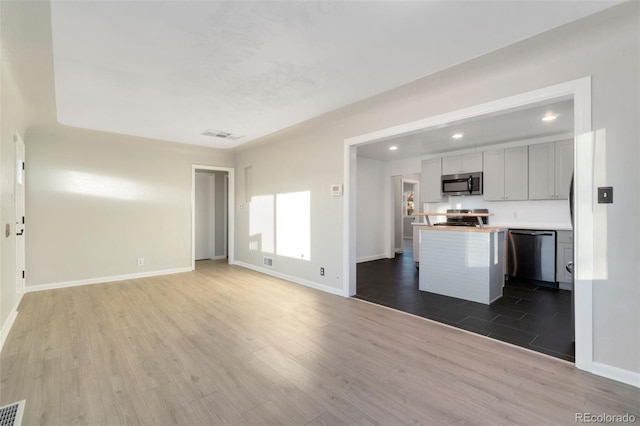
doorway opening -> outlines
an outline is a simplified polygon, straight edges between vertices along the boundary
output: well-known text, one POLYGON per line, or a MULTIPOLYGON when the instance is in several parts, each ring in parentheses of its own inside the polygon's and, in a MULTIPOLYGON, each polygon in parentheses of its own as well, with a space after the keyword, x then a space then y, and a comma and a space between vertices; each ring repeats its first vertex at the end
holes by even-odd
MULTIPOLYGON (((356 294, 357 245, 355 240, 358 221, 356 211, 357 193, 358 154, 361 148, 381 144, 380 151, 389 149, 380 143, 402 136, 416 136, 415 146, 419 146, 421 142, 417 137, 420 132, 486 116, 520 109, 555 101, 571 100, 574 107, 572 132, 570 136, 573 141, 575 153, 579 141, 588 138, 594 139, 591 130, 591 98, 590 77, 584 78, 451 112, 359 136, 345 140, 345 200, 344 204, 345 214, 344 246, 345 260, 343 295, 352 296, 356 294)), ((575 303, 575 359, 577 367, 589 371, 593 370, 593 330, 591 318, 592 312, 592 277, 579 271, 582 269, 587 270, 592 267, 588 261, 593 259, 593 246, 580 244, 591 240, 593 230, 588 227, 590 214, 586 209, 577 209, 575 218, 576 228, 574 244, 575 258, 582 261, 574 266, 574 273, 576 277, 574 289, 575 303)), ((583 181, 583 185, 576 184, 575 205, 590 205, 592 200, 591 187, 583 181)), ((383 196, 389 212, 392 212, 393 180, 384 180, 383 196)), ((386 226, 387 257, 392 260, 395 254, 393 249, 394 231, 393 226, 386 226)), ((421 190, 422 203, 429 201, 425 195, 430 190, 423 183, 421 190)), ((392 166, 386 168, 389 173, 395 175, 396 169, 392 166)), ((467 147, 467 152, 477 152, 476 147, 467 147)), ((583 178, 590 177, 589 173, 583 173, 583 178)), ((574 157, 580 158, 579 152, 574 157)))
POLYGON ((212 166, 192 165, 192 245, 191 255, 192 263, 192 269, 195 269, 197 260, 225 260, 230 264, 234 264, 234 223, 232 211, 234 203, 234 169, 230 168, 212 166))

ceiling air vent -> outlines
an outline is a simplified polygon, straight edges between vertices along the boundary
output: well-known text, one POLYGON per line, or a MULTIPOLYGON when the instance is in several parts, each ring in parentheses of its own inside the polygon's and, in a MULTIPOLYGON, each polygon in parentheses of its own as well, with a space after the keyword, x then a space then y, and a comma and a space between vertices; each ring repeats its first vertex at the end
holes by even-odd
POLYGON ((244 137, 244 135, 233 134, 228 132, 221 131, 210 129, 208 129, 201 133, 201 135, 211 137, 215 137, 223 139, 236 140, 238 140, 244 137))

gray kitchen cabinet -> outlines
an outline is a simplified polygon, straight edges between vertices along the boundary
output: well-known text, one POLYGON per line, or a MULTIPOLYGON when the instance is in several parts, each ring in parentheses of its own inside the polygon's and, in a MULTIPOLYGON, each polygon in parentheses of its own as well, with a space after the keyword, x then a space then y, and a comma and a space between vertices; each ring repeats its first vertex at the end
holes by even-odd
POLYGON ((526 145, 518 147, 485 151, 483 154, 483 186, 484 184, 483 196, 484 200, 491 201, 514 200, 526 200, 528 197, 528 150, 526 145))
POLYGON ((483 165, 484 169, 483 174, 483 196, 484 200, 493 201, 497 201, 504 200, 505 181, 504 156, 504 149, 497 149, 483 152, 483 165))
POLYGON ((472 172, 479 172, 483 170, 482 153, 478 152, 476 153, 446 157, 442 158, 442 174, 447 175, 472 172))
POLYGON ((572 274, 566 270, 567 263, 573 260, 573 231, 557 231, 556 263, 556 280, 560 283, 572 283, 572 274))
POLYGON ((560 199, 568 199, 570 190, 571 178, 574 168, 574 140, 568 140, 560 141, 555 143, 555 195, 560 199))
POLYGON ((565 140, 561 141, 539 144, 529 146, 529 199, 568 199, 570 181, 573 170, 573 140, 565 140))
POLYGON ((441 187, 441 183, 442 169, 441 158, 433 158, 435 159, 423 160, 421 163, 420 199, 421 202, 442 202, 441 187))

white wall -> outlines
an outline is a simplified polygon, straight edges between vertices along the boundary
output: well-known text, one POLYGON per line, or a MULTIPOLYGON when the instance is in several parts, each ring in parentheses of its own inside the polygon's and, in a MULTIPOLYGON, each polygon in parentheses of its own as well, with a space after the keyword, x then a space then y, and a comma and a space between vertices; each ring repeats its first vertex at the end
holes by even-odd
MULTIPOLYGON (((594 283, 594 358, 599 363, 635 373, 640 373, 640 288, 637 284, 640 271, 637 260, 640 256, 638 215, 640 194, 637 183, 640 179, 638 161, 640 157, 637 119, 639 115, 639 41, 638 2, 630 2, 476 59, 267 137, 255 142, 238 154, 237 166, 253 165, 255 182, 260 182, 260 192, 275 193, 303 185, 313 191, 312 235, 313 255, 318 264, 280 264, 281 271, 302 278, 317 280, 316 265, 324 264, 336 271, 342 271, 343 254, 340 243, 344 220, 341 209, 326 192, 330 184, 342 181, 344 159, 343 140, 369 132, 592 75, 592 124, 594 129, 607 128, 607 159, 608 181, 621 196, 608 208, 609 278, 594 283)), ((246 241, 248 216, 246 209, 238 215, 238 242, 246 241)), ((238 257, 257 266, 261 261, 261 254, 238 248, 238 257)), ((333 281, 334 288, 342 285, 340 279, 333 281)))
POLYGON ((0 194, 0 304, 0 348, 9 326, 8 322, 19 302, 16 290, 15 259, 15 242, 16 222, 14 201, 15 197, 15 145, 12 137, 16 131, 23 137, 28 114, 26 103, 14 81, 12 71, 5 60, 0 60, 0 164, 0 175, 1 179, 0 194), (5 227, 8 223, 12 234, 8 237, 5 236, 5 227))
POLYGON ((357 197, 357 258, 359 262, 374 260, 386 257, 384 233, 378 231, 384 228, 385 213, 383 200, 380 196, 380 192, 384 185, 383 166, 382 162, 365 158, 358 158, 357 169, 357 184, 358 188, 357 197))
POLYGON ((192 164, 229 167, 233 166, 233 155, 227 151, 59 126, 47 126, 28 130, 25 138, 29 172, 26 198, 27 214, 30 231, 27 235, 27 290, 31 287, 133 274, 191 268, 191 182, 192 164), (145 259, 143 268, 136 265, 139 256, 145 259))

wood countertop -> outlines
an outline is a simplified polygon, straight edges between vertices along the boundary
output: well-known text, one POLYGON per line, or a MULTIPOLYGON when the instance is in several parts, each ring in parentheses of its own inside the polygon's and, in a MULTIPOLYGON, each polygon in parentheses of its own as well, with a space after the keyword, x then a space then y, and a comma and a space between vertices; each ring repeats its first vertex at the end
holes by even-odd
POLYGON ((423 213, 415 213, 411 216, 444 216, 471 217, 487 217, 491 215, 488 213, 447 213, 429 212, 425 212, 423 213))
MULTIPOLYGON (((490 216, 490 213, 464 213, 460 212, 452 213, 428 212, 422 213, 415 213, 411 216, 419 217, 423 217, 425 219, 421 223, 427 226, 431 226, 432 225, 428 217, 435 216, 460 217, 469 217, 476 218, 478 222, 480 230, 485 228, 485 227, 481 218, 490 216)), ((442 229, 443 227, 438 226, 442 229)))
POLYGON ((420 230, 435 231, 445 231, 466 232, 483 233, 504 232, 508 229, 505 228, 493 227, 482 227, 484 228, 477 227, 455 226, 433 226, 417 223, 412 226, 417 226, 420 230))

